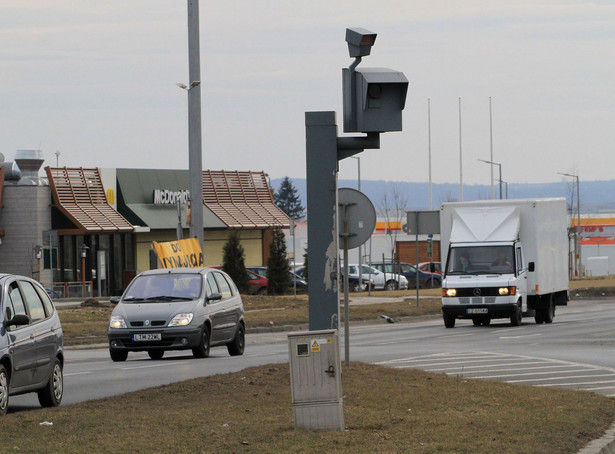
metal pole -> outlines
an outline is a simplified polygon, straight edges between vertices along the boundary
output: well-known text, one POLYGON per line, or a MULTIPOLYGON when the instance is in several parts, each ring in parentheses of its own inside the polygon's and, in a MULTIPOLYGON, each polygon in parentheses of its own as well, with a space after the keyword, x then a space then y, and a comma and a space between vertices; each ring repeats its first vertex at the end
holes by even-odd
POLYGON ((84 297, 86 296, 85 287, 85 254, 82 253, 82 297, 84 297))
MULTIPOLYGON (((503 197, 502 186, 502 171, 501 164, 498 164, 499 170, 499 191, 500 199, 501 201, 503 197)), ((493 166, 491 166, 491 169, 493 173, 493 166)))
POLYGON ((579 177, 580 176, 576 175, 577 191, 577 248, 578 262, 577 269, 580 278, 582 273, 581 250, 581 225, 580 202, 580 190, 579 177))
POLYGON ((428 98, 428 157, 428 168, 429 184, 428 188, 429 194, 429 208, 431 211, 433 206, 432 191, 432 171, 431 148, 431 134, 430 111, 430 98, 428 98))
POLYGON ((418 267, 419 259, 419 236, 418 232, 419 218, 419 213, 418 210, 415 214, 415 220, 416 232, 415 236, 416 246, 416 265, 415 269, 416 293, 416 306, 419 307, 419 286, 420 288, 419 279, 419 271, 418 267))
POLYGON ((295 271, 296 273, 296 255, 295 228, 295 224, 293 219, 290 219, 292 237, 293 241, 293 294, 295 299, 296 299, 297 289, 296 284, 297 286, 295 271))
MULTIPOLYGON (((348 204, 343 204, 343 225, 342 229, 343 243, 344 278, 343 280, 344 290, 344 337, 345 359, 345 366, 349 367, 350 363, 349 358, 349 283, 348 243, 348 234, 349 236, 348 227, 348 204)), ((359 286, 361 285, 361 281, 359 281, 359 286)))
POLYGON ((463 201, 463 182, 462 159, 462 133, 461 110, 461 97, 458 101, 459 107, 459 155, 460 177, 460 201, 463 201))
MULTIPOLYGON (((492 121, 492 100, 489 96, 489 116, 490 138, 490 160, 493 161, 493 144, 492 121)), ((493 171, 493 167, 491 167, 491 177, 490 181, 491 195, 491 199, 494 199, 494 194, 493 171)), ((500 184, 500 199, 502 199, 501 182, 500 184)), ((500 181, 501 179, 501 167, 500 169, 500 181)))
POLYGON ((196 237, 200 243, 201 251, 203 251, 203 205, 202 182, 202 153, 200 71, 199 17, 199 0, 187 0, 188 20, 189 73, 188 105, 189 117, 189 166, 191 207, 190 234, 192 238, 196 237))
MULTIPOLYGON (((362 280, 362 247, 363 246, 359 245, 358 250, 358 258, 359 258, 358 262, 359 268, 359 281, 361 284, 362 280)), ((350 156, 353 158, 357 160, 358 168, 358 191, 361 191, 361 174, 360 161, 360 157, 354 156, 350 156)), ((369 289, 369 284, 368 287, 369 289)))

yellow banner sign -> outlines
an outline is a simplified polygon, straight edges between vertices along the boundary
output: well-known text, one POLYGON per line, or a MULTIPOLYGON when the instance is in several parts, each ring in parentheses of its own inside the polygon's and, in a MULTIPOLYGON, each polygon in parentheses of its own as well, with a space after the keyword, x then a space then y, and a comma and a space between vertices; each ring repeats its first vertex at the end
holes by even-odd
POLYGON ((190 238, 188 239, 166 242, 152 242, 159 260, 163 268, 180 268, 203 267, 204 262, 202 253, 199 242, 197 238, 190 238))

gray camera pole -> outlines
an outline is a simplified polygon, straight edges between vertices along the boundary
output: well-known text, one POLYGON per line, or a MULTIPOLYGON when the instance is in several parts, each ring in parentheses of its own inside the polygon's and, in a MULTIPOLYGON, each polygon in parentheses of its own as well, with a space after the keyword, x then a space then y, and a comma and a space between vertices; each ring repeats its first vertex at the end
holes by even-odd
POLYGON ((308 224, 308 268, 309 330, 337 329, 339 324, 339 300, 337 274, 338 236, 336 221, 337 203, 337 170, 338 166, 337 149, 337 129, 335 112, 305 112, 306 136, 306 172, 308 224))

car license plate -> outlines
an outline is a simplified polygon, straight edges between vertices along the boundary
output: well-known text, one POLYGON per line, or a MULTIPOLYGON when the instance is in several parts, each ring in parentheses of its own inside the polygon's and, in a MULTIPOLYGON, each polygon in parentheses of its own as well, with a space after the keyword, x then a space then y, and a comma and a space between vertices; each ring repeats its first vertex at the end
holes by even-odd
POLYGON ((467 314, 487 314, 488 312, 488 308, 471 308, 467 309, 467 314))
POLYGON ((160 341, 161 339, 161 334, 159 333, 147 333, 143 334, 133 334, 132 339, 134 341, 160 341))

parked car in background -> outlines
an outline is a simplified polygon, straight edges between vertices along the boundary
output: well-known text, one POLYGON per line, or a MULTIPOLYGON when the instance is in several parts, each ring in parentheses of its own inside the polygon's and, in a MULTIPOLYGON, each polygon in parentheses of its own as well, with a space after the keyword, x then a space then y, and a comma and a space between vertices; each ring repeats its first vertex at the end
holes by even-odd
POLYGON ((252 271, 248 269, 246 269, 248 276, 249 280, 248 285, 249 283, 249 293, 262 295, 267 293, 268 281, 267 277, 263 277, 263 276, 252 271))
POLYGON ((359 269, 362 277, 371 279, 371 288, 377 290, 387 290, 408 289, 408 281, 403 274, 391 274, 387 275, 375 268, 362 264, 360 268, 358 264, 348 264, 349 273, 349 277, 359 277, 359 269))
MULTIPOLYGON (((356 277, 349 273, 349 291, 354 292, 359 292, 367 290, 369 286, 373 286, 373 282, 368 275, 363 275, 360 282, 358 275, 356 277)), ((305 273, 305 267, 296 267, 296 275, 307 283, 304 279, 305 273)), ((340 278, 340 291, 343 291, 343 275, 340 278)))
POLYGON ((209 357, 210 346, 226 346, 231 356, 243 355, 245 345, 245 328, 243 304, 237 288, 231 278, 221 270, 210 268, 176 268, 145 271, 135 277, 121 297, 112 297, 110 301, 116 305, 109 320, 108 335, 110 356, 113 361, 126 361, 129 352, 146 351, 151 359, 161 359, 167 350, 191 350, 195 358, 209 357))
MULTIPOLYGON (((296 288, 299 290, 307 290, 307 282, 303 278, 289 270, 290 281, 289 286, 291 289, 294 288, 296 281, 296 288)), ((261 266, 249 266, 245 269, 256 274, 262 277, 267 278, 267 267, 261 266)))
MULTIPOLYGON (((248 276, 248 294, 257 294, 262 295, 267 293, 268 282, 267 278, 252 270, 246 267, 246 271, 248 276)), ((214 265, 209 267, 221 270, 223 266, 219 265, 214 265)))
POLYGON ((441 268, 441 262, 437 261, 438 262, 422 262, 418 264, 418 267, 421 271, 434 273, 442 275, 441 268))
POLYGON ((27 277, 8 274, 0 274, 0 294, 3 309, 0 314, 0 415, 6 414, 9 402, 9 396, 33 392, 37 392, 39 403, 44 407, 59 406, 63 396, 63 332, 57 312, 46 290, 36 281, 27 277))
MULTIPOLYGON (((386 262, 377 262, 370 265, 388 275, 390 274, 395 275, 400 274, 405 276, 408 280, 409 288, 416 288, 416 277, 417 269, 415 266, 408 263, 386 262)), ((442 277, 440 274, 427 272, 418 270, 419 276, 419 288, 436 288, 441 286, 442 277)))

